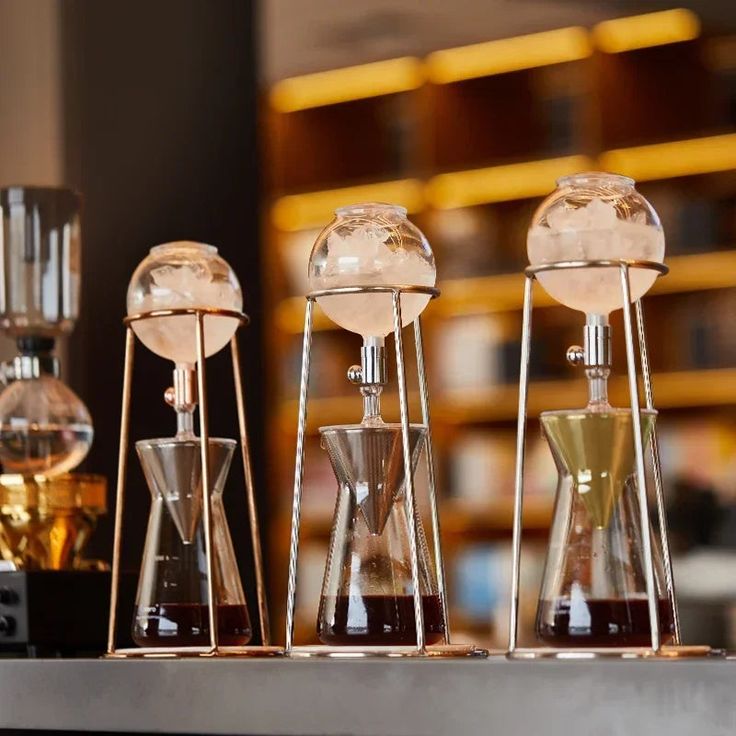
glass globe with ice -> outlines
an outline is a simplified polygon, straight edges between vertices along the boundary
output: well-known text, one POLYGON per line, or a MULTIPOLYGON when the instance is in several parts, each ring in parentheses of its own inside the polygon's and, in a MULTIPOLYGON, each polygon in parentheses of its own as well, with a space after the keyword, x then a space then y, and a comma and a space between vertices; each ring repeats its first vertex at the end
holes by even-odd
MULTIPOLYGON (((594 172, 578 174, 560 179, 556 190, 544 200, 533 216, 527 239, 527 251, 531 265, 555 262, 583 260, 643 260, 663 262, 665 247, 664 234, 658 215, 651 205, 635 188, 635 182, 630 178, 611 174, 594 172)), ((537 278, 544 289, 558 302, 589 314, 606 315, 623 306, 620 271, 615 268, 585 268, 538 273, 537 278)), ((632 302, 638 299, 652 286, 657 275, 655 271, 633 268, 629 271, 632 302)))
MULTIPOLYGON (((236 311, 242 310, 242 293, 237 277, 227 262, 218 255, 216 247, 189 241, 181 241, 155 246, 139 265, 132 276, 127 293, 127 313, 131 315, 159 310, 212 307, 236 311)), ((136 335, 150 350, 179 364, 193 364, 196 360, 196 318, 193 314, 140 320, 132 323, 136 335)), ((225 316, 207 316, 204 321, 205 329, 205 356, 213 355, 224 347, 237 329, 238 320, 225 316)))
MULTIPOLYGON (((371 203, 344 207, 337 210, 335 219, 320 233, 312 250, 309 263, 309 286, 314 291, 351 286, 434 286, 436 279, 434 257, 426 237, 407 217, 405 208, 388 204, 371 203)), ((329 318, 342 327, 365 337, 384 337, 393 331, 392 297, 390 293, 364 293, 318 297, 317 301, 329 318)), ((429 300, 429 295, 404 293, 401 297, 402 321, 404 326, 413 321, 425 308, 429 300)))

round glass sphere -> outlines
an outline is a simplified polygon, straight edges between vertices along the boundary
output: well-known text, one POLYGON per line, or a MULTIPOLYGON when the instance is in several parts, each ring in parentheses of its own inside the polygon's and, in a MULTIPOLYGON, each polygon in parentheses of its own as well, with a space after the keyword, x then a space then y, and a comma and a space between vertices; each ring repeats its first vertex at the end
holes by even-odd
MULTIPOLYGON (((665 248, 664 234, 658 215, 651 205, 635 188, 635 182, 627 177, 604 173, 593 172, 568 176, 558 180, 556 190, 543 201, 533 216, 527 239, 527 251, 531 265, 576 260, 642 260, 663 262, 665 248)), ((623 305, 620 271, 615 268, 584 268, 541 272, 536 276, 544 289, 557 301, 569 307, 590 314, 606 315, 623 305)), ((657 276, 655 271, 632 267, 629 271, 632 302, 639 299, 653 284, 657 276)))
POLYGON ((52 477, 70 471, 82 462, 91 447, 93 436, 93 426, 89 412, 79 397, 59 379, 47 374, 42 374, 38 378, 20 379, 11 382, 0 394, 0 461, 5 474, 20 474, 25 477, 52 477))
MULTIPOLYGON (((155 246, 133 273, 127 292, 127 313, 131 315, 160 310, 187 308, 220 308, 239 312, 242 308, 242 292, 234 271, 213 246, 189 241, 181 241, 155 246)), ((196 360, 196 317, 191 314, 133 321, 132 326, 137 336, 151 351, 178 364, 193 364, 196 360)), ((211 315, 204 318, 206 357, 215 354, 228 343, 238 326, 237 318, 211 315)))
MULTIPOLYGON (((310 290, 315 291, 351 286, 435 286, 436 276, 434 257, 426 237, 407 217, 405 208, 384 203, 368 203, 339 208, 332 222, 319 234, 311 253, 308 272, 310 290)), ((343 328, 366 337, 384 337, 393 331, 393 309, 391 293, 364 293, 318 297, 317 301, 330 319, 343 328)), ((430 295, 403 293, 401 297, 402 322, 404 326, 412 322, 425 308, 430 295)))

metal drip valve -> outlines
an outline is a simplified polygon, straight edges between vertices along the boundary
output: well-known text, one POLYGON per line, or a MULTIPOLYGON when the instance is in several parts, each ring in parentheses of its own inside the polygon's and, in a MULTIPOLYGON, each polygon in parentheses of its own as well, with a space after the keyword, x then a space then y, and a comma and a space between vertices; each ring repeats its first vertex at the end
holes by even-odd
POLYGON ((367 337, 361 349, 361 364, 351 366, 347 372, 348 381, 359 386, 364 402, 364 414, 363 421, 382 421, 380 415, 380 394, 388 381, 384 337, 367 337))
POLYGON ((586 375, 589 381, 589 408, 608 407, 607 381, 609 376, 612 363, 611 328, 607 316, 588 314, 586 318, 586 324, 584 328, 584 346, 574 345, 569 347, 566 354, 567 361, 574 366, 584 366, 586 375))
POLYGON ((173 386, 168 387, 164 393, 164 401, 177 412, 177 435, 193 435, 193 414, 197 406, 197 389, 196 372, 194 368, 187 364, 177 364, 173 372, 173 386))

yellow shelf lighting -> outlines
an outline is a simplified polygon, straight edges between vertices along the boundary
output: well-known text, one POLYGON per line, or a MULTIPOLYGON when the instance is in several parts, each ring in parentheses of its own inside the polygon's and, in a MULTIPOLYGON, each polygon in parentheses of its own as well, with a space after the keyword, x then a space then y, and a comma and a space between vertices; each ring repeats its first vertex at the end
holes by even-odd
POLYGON ((534 161, 442 174, 432 177, 427 184, 426 193, 427 201, 437 209, 448 209, 541 196, 548 193, 554 189, 556 179, 562 176, 592 169, 592 160, 583 154, 564 157, 534 161))
POLYGON ((412 214, 422 209, 424 205, 423 183, 416 179, 404 179, 329 190, 318 191, 281 197, 274 204, 272 210, 272 222, 279 229, 285 231, 294 231, 323 226, 332 219, 335 210, 339 207, 362 202, 386 202, 403 206, 412 214))
POLYGON ((431 82, 442 84, 514 71, 583 59, 591 55, 592 49, 589 31, 580 26, 559 29, 438 51, 429 55, 426 60, 428 78, 431 82))
POLYGON ((697 16, 690 10, 680 8, 603 21, 593 28, 593 39, 597 48, 606 53, 619 53, 644 48, 686 41, 697 38, 700 33, 700 22, 697 16))
POLYGON ((421 86, 425 79, 422 61, 413 57, 403 57, 371 63, 321 72, 285 79, 276 83, 270 91, 270 103, 275 110, 285 113, 361 99, 413 90, 421 86))
POLYGON ((624 174, 639 181, 660 179, 717 172, 736 168, 736 133, 613 150, 600 154, 599 165, 602 170, 624 174))

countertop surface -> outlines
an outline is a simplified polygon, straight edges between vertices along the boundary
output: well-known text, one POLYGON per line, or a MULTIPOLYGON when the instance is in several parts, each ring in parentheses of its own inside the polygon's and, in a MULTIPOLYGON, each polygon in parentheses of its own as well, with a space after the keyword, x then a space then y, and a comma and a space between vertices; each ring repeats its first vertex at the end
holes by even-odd
POLYGON ((555 736, 641 736, 716 736, 736 733, 736 662, 713 658, 672 661, 556 661, 508 661, 499 656, 486 659, 418 660, 414 659, 370 660, 202 659, 174 660, 0 660, 0 728, 186 733, 311 735, 320 734, 347 734, 385 736, 508 734, 555 736))

